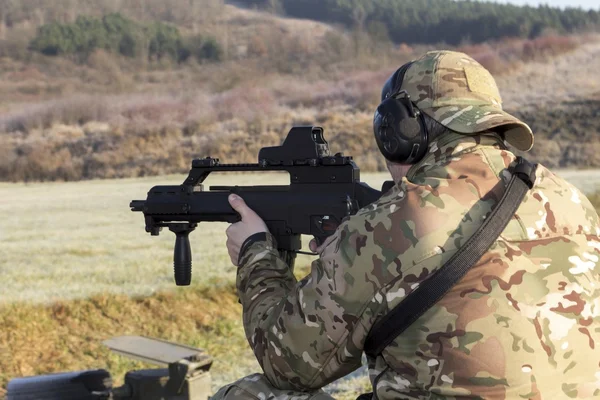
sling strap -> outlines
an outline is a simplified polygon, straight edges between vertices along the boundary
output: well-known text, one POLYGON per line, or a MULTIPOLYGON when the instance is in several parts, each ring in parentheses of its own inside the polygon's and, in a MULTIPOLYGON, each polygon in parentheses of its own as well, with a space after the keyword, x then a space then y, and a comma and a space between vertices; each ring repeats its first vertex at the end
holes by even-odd
POLYGON ((533 164, 521 157, 517 157, 516 164, 510 170, 512 177, 500 201, 477 231, 473 235, 440 269, 422 283, 410 295, 373 325, 366 340, 364 348, 365 353, 371 357, 376 357, 404 331, 447 293, 489 249, 504 230, 516 212, 527 193, 535 184, 537 164, 533 164))

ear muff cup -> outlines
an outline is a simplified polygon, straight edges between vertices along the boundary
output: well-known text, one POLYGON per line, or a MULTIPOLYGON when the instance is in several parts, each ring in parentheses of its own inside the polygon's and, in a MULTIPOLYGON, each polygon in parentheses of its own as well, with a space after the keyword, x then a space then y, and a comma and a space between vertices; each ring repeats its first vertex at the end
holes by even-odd
POLYGON ((404 164, 413 164, 419 161, 425 155, 428 145, 428 136, 423 117, 419 111, 413 106, 409 96, 404 90, 385 99, 378 107, 374 115, 373 124, 374 135, 379 149, 384 157, 389 161, 404 164))
POLYGON ((426 153, 429 143, 428 132, 422 113, 413 105, 407 92, 401 89, 405 74, 413 63, 409 62, 400 67, 395 73, 390 76, 382 88, 381 103, 376 110, 373 121, 374 135, 378 146, 383 156, 389 161, 404 164, 413 164, 421 160, 426 153))
POLYGON ((420 135, 421 127, 418 121, 414 117, 409 119, 404 119, 399 122, 399 130, 404 133, 404 135, 409 139, 413 139, 420 135))

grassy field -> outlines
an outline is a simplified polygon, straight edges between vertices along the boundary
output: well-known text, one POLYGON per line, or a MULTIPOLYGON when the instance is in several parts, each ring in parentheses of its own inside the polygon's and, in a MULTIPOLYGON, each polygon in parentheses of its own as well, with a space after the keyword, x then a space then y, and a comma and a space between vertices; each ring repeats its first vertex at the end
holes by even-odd
MULTIPOLYGON (((212 370, 215 388, 259 369, 244 336, 240 318, 241 310, 235 295, 235 270, 225 250, 225 223, 205 223, 190 235, 194 259, 193 284, 187 288, 176 288, 173 281, 172 266, 174 235, 168 230, 155 238, 145 232, 142 214, 130 212, 129 202, 134 199, 145 199, 149 187, 158 184, 180 184, 185 176, 172 175, 152 178, 84 181, 76 183, 0 184, 0 213, 3 217, 0 233, 0 271, 5 283, 0 294, 0 354, 9 356, 0 357, 0 387, 4 387, 12 377, 93 368, 108 368, 118 379, 126 370, 143 366, 110 354, 99 342, 109 337, 124 334, 139 334, 177 341, 206 349, 216 359, 212 370)), ((259 175, 211 176, 205 183, 250 185, 290 183, 287 175, 274 173, 259 175)), ((354 396, 352 389, 366 384, 366 377, 362 375, 354 383, 344 382, 330 387, 331 392, 350 388, 348 396, 354 396)), ((386 174, 364 174, 363 180, 378 188, 386 178, 386 174)), ((297 275, 306 274, 311 257, 300 255, 297 260, 297 275)))
MULTIPOLYGON (((277 145, 292 125, 323 125, 332 150, 352 155, 364 172, 385 168, 372 141, 372 114, 379 101, 379 88, 394 68, 434 47, 374 43, 367 35, 313 21, 292 19, 237 7, 219 0, 195 0, 205 6, 190 15, 186 2, 143 1, 145 8, 118 0, 92 2, 56 1, 51 5, 34 0, 9 3, 24 15, 11 15, 11 26, 0 30, 0 77, 0 180, 23 183, 0 183, 0 272, 4 283, 0 293, 0 397, 12 377, 97 368, 108 368, 118 382, 126 370, 149 366, 110 354, 100 341, 121 334, 145 335, 205 348, 216 359, 212 369, 214 389, 259 369, 243 334, 240 306, 235 293, 235 270, 225 250, 225 223, 203 223, 190 236, 194 260, 193 284, 185 289, 174 286, 172 269, 174 234, 166 230, 155 238, 145 232, 142 214, 130 212, 129 201, 144 198, 151 185, 180 184, 186 175, 166 175, 188 170, 190 157, 211 155, 227 162, 254 162, 259 147, 277 145), (96 50, 85 63, 66 57, 48 57, 26 50, 37 25, 56 19, 73 19, 80 14, 100 15, 108 11, 120 11, 133 19, 147 21, 165 18, 154 11, 166 14, 186 35, 210 33, 224 39, 225 61, 215 64, 147 63, 96 50), (102 178, 64 183, 34 183, 30 181, 75 180, 102 178)), ((506 107, 532 123, 541 159, 549 165, 599 167, 596 115, 599 96, 600 40, 596 35, 561 37, 551 36, 537 40, 510 40, 458 48, 479 60, 497 76, 506 107), (565 78, 547 85, 556 75, 565 78), (523 58, 526 48, 532 57, 523 58)), ((600 208, 600 170, 558 172, 587 193, 599 192, 590 199, 600 208)), ((353 399, 368 383, 363 369, 326 389, 340 399, 353 399)), ((288 182, 286 175, 265 174, 208 179, 208 184, 280 184, 288 182)), ((383 173, 364 173, 362 179, 377 188, 389 176, 383 173)), ((296 274, 305 275, 312 257, 298 256, 296 274)))
MULTIPOLYGON (((12 377, 91 368, 107 368, 119 379, 126 370, 143 366, 111 354, 99 342, 109 337, 124 334, 139 334, 177 341, 206 349, 214 357, 213 380, 215 388, 259 369, 246 343, 240 319, 241 310, 234 289, 235 268, 231 265, 225 249, 225 223, 204 223, 190 236, 194 260, 193 285, 187 288, 175 288, 172 274, 172 257, 174 236, 169 230, 154 238, 144 231, 142 214, 129 211, 129 201, 144 198, 149 187, 159 184, 180 184, 185 176, 171 176, 149 178, 87 181, 75 183, 0 184, 0 244, 0 272, 4 279, 0 300, 0 391, 12 377)), ((288 178, 281 174, 215 176, 206 181, 210 184, 284 184, 288 178)), ((558 171, 588 194, 600 188, 600 171, 558 171)), ((356 378, 330 386, 328 390, 341 399, 350 398, 367 383, 366 375, 358 373, 356 378)), ((388 174, 363 174, 363 180, 378 188, 388 174)), ((300 275, 306 274, 311 257, 299 256, 296 273, 300 275)), ((600 208, 600 198, 595 198, 600 208)))
MULTIPOLYGON (((130 212, 129 202, 134 199, 145 199, 148 189, 155 185, 181 184, 185 176, 172 176, 116 180, 100 180, 71 183, 15 184, 0 183, 0 215, 3 215, 0 236, 0 271, 6 283, 0 296, 0 304, 16 302, 42 303, 84 297, 97 293, 147 295, 174 287, 172 274, 174 234, 165 229, 157 238, 145 232, 142 214, 130 212)), ((194 261, 193 280, 194 285, 209 286, 232 283, 236 269, 230 262, 224 247, 226 223, 202 223, 190 236, 194 261)), ((289 176, 274 173, 261 175, 213 176, 206 180, 207 184, 255 184, 289 184, 289 176)), ((363 174, 368 182, 378 188, 386 178, 384 174, 363 174)), ((301 256, 298 265, 309 264, 309 257, 301 256)))

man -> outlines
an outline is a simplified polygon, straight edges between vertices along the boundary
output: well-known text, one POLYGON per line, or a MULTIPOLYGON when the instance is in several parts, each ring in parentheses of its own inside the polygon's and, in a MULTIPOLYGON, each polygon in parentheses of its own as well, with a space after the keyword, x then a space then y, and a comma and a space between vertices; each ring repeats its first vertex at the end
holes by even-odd
MULTIPOLYGON (((227 245, 232 262, 239 266, 237 281, 246 335, 265 374, 252 375, 220 390, 214 398, 269 399, 331 399, 319 389, 359 368, 366 338, 374 324, 408 296, 452 256, 479 227, 500 199, 511 176, 508 170, 515 158, 504 142, 526 152, 533 144, 533 134, 526 124, 501 110, 500 94, 490 73, 466 54, 442 51, 430 52, 399 70, 384 85, 382 102, 405 91, 424 126, 415 128, 426 140, 427 152, 410 163, 387 162, 396 185, 378 201, 346 219, 321 247, 310 246, 320 254, 308 276, 298 282, 277 253, 277 245, 261 219, 235 194, 229 199, 243 220, 229 227, 227 245)), ((514 217, 490 249, 449 292, 378 355, 367 359, 375 399, 531 399, 600 398, 600 219, 587 199, 575 188, 539 164, 535 185, 527 194, 514 217)), ((376 119, 376 136, 382 152, 395 146, 381 145, 381 114, 376 119)))

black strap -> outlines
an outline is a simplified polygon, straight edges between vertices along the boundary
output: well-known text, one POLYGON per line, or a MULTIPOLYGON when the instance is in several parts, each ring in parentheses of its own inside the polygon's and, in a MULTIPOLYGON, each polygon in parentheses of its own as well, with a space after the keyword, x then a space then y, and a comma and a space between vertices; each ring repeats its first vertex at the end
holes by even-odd
POLYGON ((488 250, 498 238, 513 217, 528 191, 534 185, 537 165, 529 162, 521 157, 517 157, 517 163, 511 171, 512 177, 504 194, 500 201, 481 226, 473 235, 443 266, 417 288, 404 300, 377 322, 370 331, 365 343, 364 352, 371 357, 376 357, 404 331, 447 293, 488 250))

